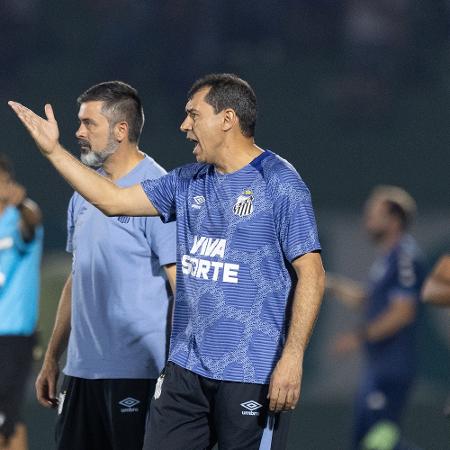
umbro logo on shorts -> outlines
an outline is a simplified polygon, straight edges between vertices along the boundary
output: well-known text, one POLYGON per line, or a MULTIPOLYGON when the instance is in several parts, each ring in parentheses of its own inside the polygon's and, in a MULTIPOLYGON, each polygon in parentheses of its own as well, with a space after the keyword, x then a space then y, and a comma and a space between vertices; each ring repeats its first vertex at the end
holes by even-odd
POLYGON ((241 403, 241 406, 246 409, 241 412, 243 416, 244 415, 259 416, 260 413, 257 410, 261 408, 263 406, 257 402, 253 400, 250 400, 243 403, 241 403))
POLYGON ((139 408, 135 407, 140 403, 140 401, 131 397, 128 397, 118 402, 119 404, 120 405, 126 407, 119 410, 123 413, 127 413, 138 412, 139 408))

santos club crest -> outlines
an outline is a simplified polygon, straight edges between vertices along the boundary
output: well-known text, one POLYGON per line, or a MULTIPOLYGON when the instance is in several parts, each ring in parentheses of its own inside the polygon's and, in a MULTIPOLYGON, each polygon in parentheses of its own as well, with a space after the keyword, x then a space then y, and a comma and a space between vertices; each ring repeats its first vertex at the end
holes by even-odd
POLYGON ((238 198, 233 208, 233 213, 241 217, 246 216, 252 214, 254 208, 253 203, 254 198, 253 193, 250 189, 246 189, 238 198))

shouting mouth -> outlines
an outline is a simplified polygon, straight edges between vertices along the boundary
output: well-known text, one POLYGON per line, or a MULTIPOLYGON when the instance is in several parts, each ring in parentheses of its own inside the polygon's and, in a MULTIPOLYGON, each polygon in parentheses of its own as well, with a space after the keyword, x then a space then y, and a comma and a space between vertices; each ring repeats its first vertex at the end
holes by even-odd
POLYGON ((196 139, 190 136, 188 136, 187 139, 194 144, 194 148, 193 151, 194 155, 197 154, 200 149, 199 141, 196 139))

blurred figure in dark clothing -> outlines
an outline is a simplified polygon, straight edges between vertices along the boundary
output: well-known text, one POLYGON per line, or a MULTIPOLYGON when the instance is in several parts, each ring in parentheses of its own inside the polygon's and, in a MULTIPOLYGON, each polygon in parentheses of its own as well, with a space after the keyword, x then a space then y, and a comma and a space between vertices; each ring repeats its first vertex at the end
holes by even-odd
POLYGON ((328 275, 328 291, 351 307, 362 307, 364 312, 360 328, 337 337, 334 343, 334 351, 339 354, 349 353, 362 347, 365 353, 366 364, 357 395, 353 445, 353 450, 379 450, 377 442, 381 439, 385 445, 383 449, 392 450, 408 449, 400 441, 399 423, 416 374, 416 328, 419 305, 419 295, 424 276, 424 268, 420 253, 414 240, 408 233, 416 208, 414 199, 403 189, 393 186, 378 186, 371 194, 366 204, 364 218, 365 228, 379 251, 378 257, 370 269, 367 287, 344 277, 328 275))

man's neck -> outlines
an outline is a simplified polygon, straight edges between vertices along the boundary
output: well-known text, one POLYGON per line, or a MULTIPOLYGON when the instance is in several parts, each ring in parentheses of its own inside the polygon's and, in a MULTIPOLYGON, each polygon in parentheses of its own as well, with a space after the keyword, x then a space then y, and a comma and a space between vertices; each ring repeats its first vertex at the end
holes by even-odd
POLYGON ((244 140, 246 141, 236 142, 225 146, 221 149, 219 158, 214 165, 217 171, 221 173, 228 174, 238 171, 246 166, 264 151, 256 145, 253 140, 244 140))
POLYGON ((404 236, 404 232, 400 230, 396 230, 386 235, 382 241, 378 244, 378 246, 383 253, 387 253, 394 248, 403 237, 404 236))
POLYGON ((102 167, 105 172, 107 177, 114 181, 123 177, 138 165, 141 160, 145 157, 144 153, 140 151, 136 144, 129 144, 127 145, 121 145, 114 154, 109 157, 102 167))

